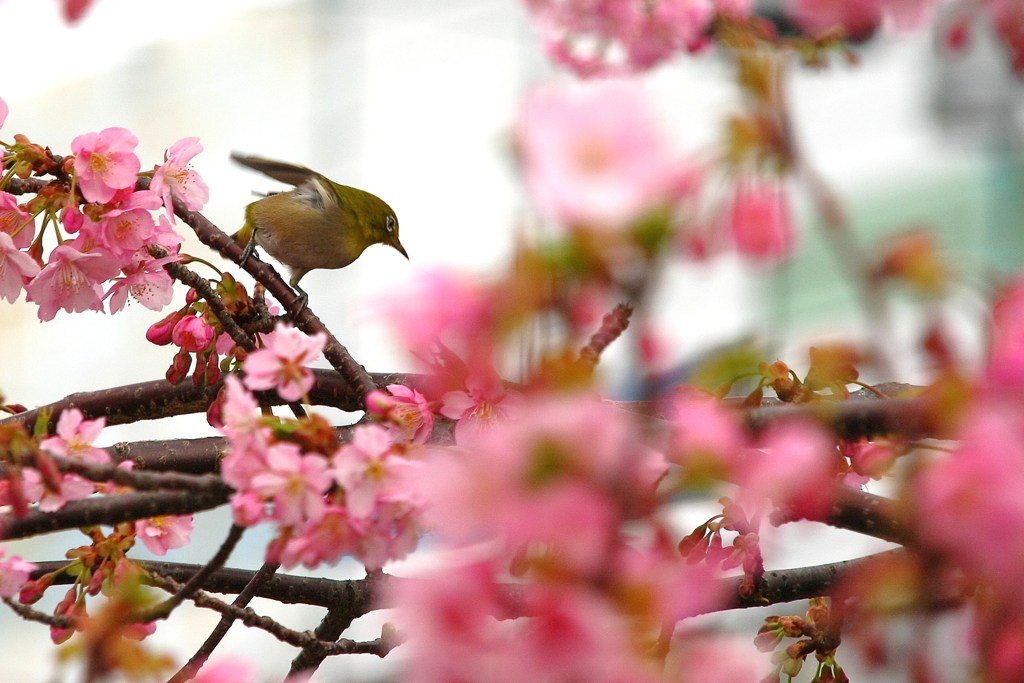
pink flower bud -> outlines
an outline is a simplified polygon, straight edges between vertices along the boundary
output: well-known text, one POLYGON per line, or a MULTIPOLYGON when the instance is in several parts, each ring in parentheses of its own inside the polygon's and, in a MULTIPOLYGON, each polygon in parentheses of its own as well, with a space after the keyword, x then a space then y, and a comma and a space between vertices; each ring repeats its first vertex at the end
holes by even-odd
POLYGON ((759 260, 778 260, 789 256, 793 249, 794 233, 787 195, 778 182, 745 179, 737 182, 727 220, 728 229, 740 253, 759 260))
POLYGON ((366 399, 366 406, 368 411, 374 416, 382 419, 387 417, 388 413, 395 407, 395 402, 393 398, 385 392, 377 389, 367 394, 366 399))
POLYGON ((167 369, 166 378, 171 384, 177 385, 187 376, 192 362, 191 354, 183 349, 174 355, 171 366, 167 369))
POLYGON ((167 345, 171 343, 173 330, 178 321, 182 319, 183 315, 182 311, 175 311, 156 323, 150 326, 146 334, 147 340, 156 345, 167 345))

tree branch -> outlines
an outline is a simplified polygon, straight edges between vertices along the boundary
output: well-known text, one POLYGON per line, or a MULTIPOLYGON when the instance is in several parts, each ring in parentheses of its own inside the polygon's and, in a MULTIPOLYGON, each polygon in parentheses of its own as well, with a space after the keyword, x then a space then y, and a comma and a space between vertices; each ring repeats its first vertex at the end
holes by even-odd
POLYGON ((33 510, 20 519, 9 513, 0 516, 0 539, 10 540, 87 526, 112 525, 143 518, 170 515, 183 515, 217 507, 227 502, 231 489, 225 485, 222 492, 195 492, 187 491, 128 493, 111 496, 100 496, 70 502, 58 510, 50 512, 33 510))

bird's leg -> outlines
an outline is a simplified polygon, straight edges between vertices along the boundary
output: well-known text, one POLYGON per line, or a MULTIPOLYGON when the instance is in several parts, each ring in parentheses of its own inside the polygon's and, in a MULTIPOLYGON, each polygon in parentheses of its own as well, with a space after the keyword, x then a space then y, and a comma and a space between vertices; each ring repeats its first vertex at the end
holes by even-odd
POLYGON ((307 270, 294 270, 289 281, 289 285, 298 293, 298 307, 295 311, 296 317, 307 306, 308 298, 308 294, 300 287, 298 283, 302 276, 306 274, 307 270))
POLYGON ((239 266, 243 266, 250 257, 254 255, 256 244, 256 229, 254 226, 250 236, 250 238, 244 248, 239 262, 239 266))

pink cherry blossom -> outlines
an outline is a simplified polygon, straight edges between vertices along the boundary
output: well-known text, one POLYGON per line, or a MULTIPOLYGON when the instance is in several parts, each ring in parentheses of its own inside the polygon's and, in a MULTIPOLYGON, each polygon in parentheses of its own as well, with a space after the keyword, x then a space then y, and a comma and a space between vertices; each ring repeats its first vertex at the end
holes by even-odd
POLYGON ((173 198, 178 198, 189 211, 199 211, 209 199, 209 191, 205 182, 189 164, 193 157, 204 149, 196 136, 182 139, 172 145, 165 155, 165 163, 159 166, 154 173, 151 185, 151 189, 160 195, 172 221, 174 213, 173 198))
POLYGON ((244 365, 246 386, 253 391, 276 389, 281 398, 287 401, 297 401, 307 394, 314 384, 313 373, 305 366, 320 357, 327 340, 325 333, 319 333, 309 336, 294 327, 279 322, 273 332, 261 336, 265 347, 249 354, 244 365))
POLYGON ((431 436, 434 424, 434 416, 425 397, 417 390, 398 384, 387 385, 387 393, 376 389, 367 395, 367 408, 370 413, 383 420, 399 441, 422 444, 431 436))
POLYGON ((4 191, 0 191, 0 231, 10 236, 16 248, 23 249, 29 246, 35 234, 35 225, 33 216, 18 204, 16 196, 4 191))
POLYGON ((281 562, 287 569, 300 564, 313 569, 323 563, 337 563, 344 554, 355 554, 359 539, 365 526, 365 521, 353 519, 346 507, 328 504, 318 518, 307 523, 300 532, 288 541, 281 555, 281 562))
POLYGON ((266 451, 269 444, 270 431, 261 421, 258 404, 235 374, 227 376, 225 380, 225 396, 221 415, 223 422, 220 428, 229 441, 230 449, 221 462, 221 472, 226 482, 237 490, 242 491, 250 489, 253 475, 266 468, 266 451))
POLYGON ((20 295, 22 289, 33 278, 39 274, 40 268, 33 258, 26 253, 19 251, 9 234, 5 232, 0 232, 0 299, 5 299, 13 303, 20 295))
POLYGON ((39 511, 50 512, 58 510, 70 501, 84 499, 96 492, 96 485, 78 475, 66 473, 61 473, 57 489, 44 482, 41 474, 33 468, 26 468, 22 470, 24 496, 28 502, 39 503, 39 511))
POLYGON ((641 87, 629 82, 608 81, 578 84, 574 87, 552 86, 536 90, 527 100, 518 125, 519 149, 528 188, 541 210, 571 228, 622 229, 675 201, 681 177, 693 175, 692 165, 673 153, 656 122, 656 117, 641 87))
POLYGON ((355 517, 366 517, 373 511, 379 495, 394 485, 392 469, 400 469, 409 461, 393 452, 394 445, 390 432, 381 425, 369 424, 356 427, 351 441, 341 446, 331 459, 331 472, 336 482, 344 489, 347 509, 355 517))
POLYGON ((8 115, 9 111, 8 105, 6 103, 1 97, 0 99, 0 127, 2 127, 8 115))
POLYGON ((102 203, 111 201, 117 190, 134 187, 141 164, 134 152, 139 140, 127 129, 114 127, 105 129, 98 133, 89 133, 77 136, 71 143, 71 150, 75 154, 74 167, 78 184, 87 201, 102 203))
POLYGON ((177 253, 185 240, 176 230, 166 215, 161 214, 157 216, 154 234, 151 243, 165 248, 171 253, 177 253))
POLYGON ((496 299, 500 294, 494 285, 471 275, 451 270, 432 269, 421 275, 409 286, 418 293, 416 297, 393 297, 379 299, 379 308, 383 315, 395 328, 404 345, 412 350, 435 348, 439 343, 452 350, 469 368, 490 367, 494 350, 497 344, 495 313, 497 306, 496 299))
POLYGON ((123 277, 117 279, 108 292, 110 312, 115 313, 123 309, 128 299, 128 295, 148 309, 158 312, 170 303, 173 297, 173 280, 163 266, 176 261, 180 258, 177 254, 157 259, 152 258, 143 250, 133 256, 131 263, 122 267, 123 277))
POLYGON ((231 500, 232 515, 235 524, 245 527, 254 526, 267 518, 266 504, 256 492, 247 491, 233 496, 231 500))
POLYGON ((496 372, 479 372, 466 379, 466 391, 449 391, 442 396, 442 406, 439 412, 444 416, 458 421, 455 428, 455 442, 466 445, 478 438, 482 432, 491 428, 496 421, 514 417, 524 404, 522 393, 512 390, 506 390, 496 372))
POLYGON ((737 181, 728 211, 727 228, 740 254, 760 260, 773 261, 786 258, 792 253, 795 239, 787 194, 778 181, 747 178, 737 181))
POLYGON ((89 310, 102 311, 103 290, 99 283, 113 277, 117 272, 117 263, 99 253, 84 253, 64 244, 58 246, 51 252, 49 261, 41 271, 26 287, 28 299, 39 304, 38 318, 44 321, 52 320, 60 308, 70 312, 89 310))
POLYGON ((183 515, 181 516, 161 516, 136 520, 135 525, 136 535, 152 553, 163 556, 170 549, 182 547, 189 543, 193 529, 193 515, 183 515))
POLYGON ((274 503, 273 518, 283 525, 294 525, 319 518, 324 508, 324 494, 332 482, 327 460, 318 454, 303 454, 297 445, 286 442, 279 442, 268 447, 266 454, 266 468, 252 477, 250 484, 252 491, 274 503))
POLYGON ((70 408, 62 412, 57 424, 56 435, 45 439, 40 442, 40 447, 56 455, 77 458, 96 463, 110 463, 110 457, 107 452, 92 445, 106 425, 105 418, 101 417, 95 420, 85 420, 81 411, 77 408, 70 408))
POLYGON ((18 595, 22 586, 27 582, 32 571, 36 569, 37 565, 23 560, 19 555, 5 557, 7 550, 5 546, 0 546, 0 597, 7 598, 13 598, 18 595))
POLYGON ((132 193, 104 214, 99 224, 102 243, 107 250, 119 257, 121 263, 126 263, 145 244, 150 242, 155 232, 155 223, 150 211, 159 206, 159 196, 152 192, 141 191, 132 193))
POLYGON ((421 503, 403 499, 387 500, 382 495, 372 517, 357 520, 362 526, 361 533, 356 540, 356 547, 352 552, 355 557, 364 564, 368 571, 373 571, 383 568, 387 562, 402 559, 416 548, 422 529, 421 519, 422 513, 421 503))
POLYGON ((172 342, 185 351, 195 353, 207 349, 214 340, 214 329, 198 316, 186 316, 179 320, 175 325, 172 332, 172 342))

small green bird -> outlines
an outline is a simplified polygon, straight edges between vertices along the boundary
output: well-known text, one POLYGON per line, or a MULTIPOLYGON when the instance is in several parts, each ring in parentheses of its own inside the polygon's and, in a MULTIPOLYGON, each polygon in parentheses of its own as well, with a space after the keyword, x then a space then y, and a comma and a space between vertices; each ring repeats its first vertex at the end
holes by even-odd
POLYGON ((336 183, 309 168, 255 156, 232 153, 231 158, 239 164, 261 172, 273 179, 296 186, 292 190, 270 194, 246 206, 244 225, 232 238, 244 247, 242 265, 251 256, 257 244, 290 270, 289 284, 300 294, 300 307, 305 306, 308 296, 297 283, 309 270, 342 268, 352 263, 370 245, 380 243, 393 247, 408 259, 408 255, 399 240, 399 225, 395 213, 387 203, 369 192, 336 183))

